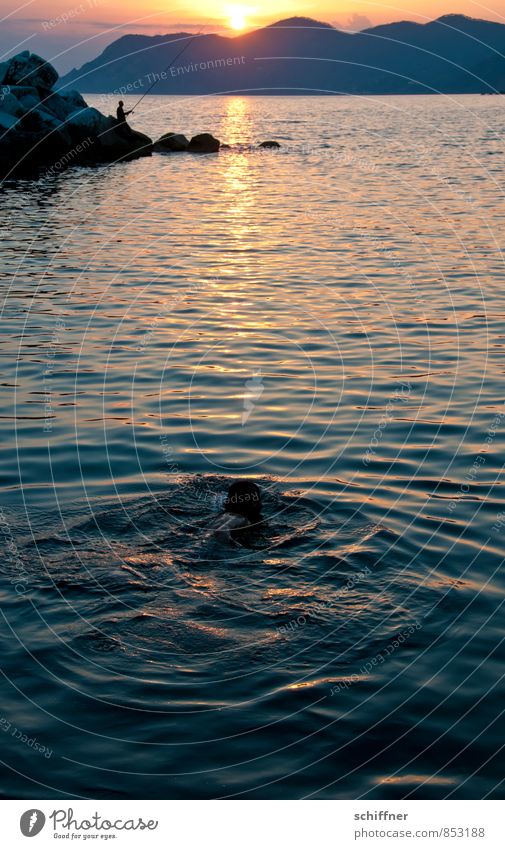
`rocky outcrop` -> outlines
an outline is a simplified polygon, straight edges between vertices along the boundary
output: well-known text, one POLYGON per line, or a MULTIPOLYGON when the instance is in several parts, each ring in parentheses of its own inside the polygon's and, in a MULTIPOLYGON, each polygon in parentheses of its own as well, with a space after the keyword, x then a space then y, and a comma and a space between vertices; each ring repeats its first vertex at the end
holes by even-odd
POLYGON ((193 137, 189 141, 185 135, 174 133, 166 133, 155 142, 153 147, 156 152, 162 153, 185 152, 197 154, 205 154, 218 152, 221 146, 220 141, 208 133, 199 134, 193 137))
POLYGON ((280 149, 281 147, 280 143, 276 141, 270 140, 263 142, 259 144, 259 147, 263 149, 280 149))
POLYGON ((187 151, 190 143, 188 139, 182 134, 170 133, 166 133, 155 142, 154 146, 154 150, 158 152, 183 152, 187 151))
POLYGON ((32 54, 27 50, 15 56, 6 63, 7 67, 3 79, 3 84, 16 86, 22 85, 51 90, 58 80, 58 74, 53 66, 35 54, 32 54))
POLYGON ((190 141, 187 150, 191 153, 205 154, 218 152, 220 148, 220 141, 215 138, 209 133, 195 135, 190 141))
POLYGON ((59 76, 50 64, 34 54, 25 51, 0 65, 0 176, 40 172, 43 168, 56 173, 71 164, 88 165, 126 160, 151 154, 153 148, 151 139, 89 106, 77 91, 67 91, 61 94, 52 90, 59 76))

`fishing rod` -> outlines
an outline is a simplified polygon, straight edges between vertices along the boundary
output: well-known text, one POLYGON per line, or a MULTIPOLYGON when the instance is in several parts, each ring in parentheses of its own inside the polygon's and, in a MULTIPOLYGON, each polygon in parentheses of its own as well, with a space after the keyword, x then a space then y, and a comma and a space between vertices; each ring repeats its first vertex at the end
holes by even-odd
MULTIPOLYGON (((171 61, 167 67, 162 71, 162 74, 166 74, 166 73, 172 66, 182 55, 185 51, 190 45, 198 36, 202 34, 206 26, 206 24, 200 31, 190 38, 179 52, 171 61)), ((154 81, 151 85, 135 104, 130 111, 132 113, 149 93, 159 81, 159 78, 154 80, 154 81)))

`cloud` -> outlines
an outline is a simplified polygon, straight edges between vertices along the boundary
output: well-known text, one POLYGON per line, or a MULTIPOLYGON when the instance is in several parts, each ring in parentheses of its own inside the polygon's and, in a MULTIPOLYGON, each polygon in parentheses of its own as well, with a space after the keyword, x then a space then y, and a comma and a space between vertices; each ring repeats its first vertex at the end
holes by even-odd
POLYGON ((349 32, 358 32, 369 28, 373 26, 371 20, 366 16, 358 13, 354 13, 343 27, 343 29, 349 32))

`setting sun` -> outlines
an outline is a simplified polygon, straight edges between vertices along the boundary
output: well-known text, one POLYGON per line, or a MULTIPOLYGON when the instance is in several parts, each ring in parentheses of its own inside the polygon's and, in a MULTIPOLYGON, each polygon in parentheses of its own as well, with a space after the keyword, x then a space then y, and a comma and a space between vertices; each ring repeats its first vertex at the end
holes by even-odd
POLYGON ((246 8, 238 6, 234 6, 229 8, 229 24, 231 28, 238 31, 242 30, 246 27, 247 23, 246 18, 246 8))

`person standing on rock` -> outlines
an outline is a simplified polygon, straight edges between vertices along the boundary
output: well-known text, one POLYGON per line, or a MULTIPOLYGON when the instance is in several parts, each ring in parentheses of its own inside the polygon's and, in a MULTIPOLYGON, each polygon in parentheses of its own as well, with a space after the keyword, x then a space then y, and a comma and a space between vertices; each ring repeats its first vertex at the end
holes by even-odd
POLYGON ((125 113, 124 106, 124 102, 120 99, 116 112, 118 125, 118 129, 127 135, 131 135, 132 131, 126 120, 127 116, 131 114, 133 110, 127 111, 125 113))

